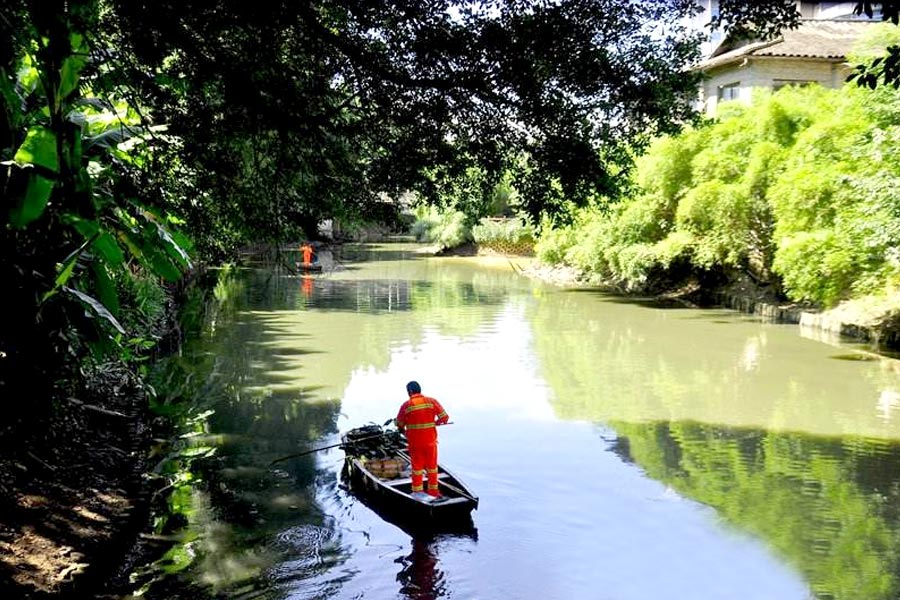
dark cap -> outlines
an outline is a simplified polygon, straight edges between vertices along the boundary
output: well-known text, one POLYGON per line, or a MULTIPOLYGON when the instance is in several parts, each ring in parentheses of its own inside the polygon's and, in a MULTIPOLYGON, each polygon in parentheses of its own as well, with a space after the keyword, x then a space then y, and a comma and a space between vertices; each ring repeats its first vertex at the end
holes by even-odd
POLYGON ((421 387, 419 383, 415 381, 411 381, 406 385, 406 389, 409 395, 421 393, 421 387))

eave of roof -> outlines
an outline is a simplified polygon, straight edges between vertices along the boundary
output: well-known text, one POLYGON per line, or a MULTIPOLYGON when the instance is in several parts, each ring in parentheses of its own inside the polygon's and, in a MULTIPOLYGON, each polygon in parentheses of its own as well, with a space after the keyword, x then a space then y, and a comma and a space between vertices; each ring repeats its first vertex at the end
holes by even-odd
POLYGON ((867 21, 849 20, 806 20, 797 29, 784 31, 780 37, 767 41, 757 41, 712 57, 698 64, 694 69, 705 71, 730 64, 748 58, 762 57, 771 58, 796 58, 842 62, 854 43, 871 23, 867 21))

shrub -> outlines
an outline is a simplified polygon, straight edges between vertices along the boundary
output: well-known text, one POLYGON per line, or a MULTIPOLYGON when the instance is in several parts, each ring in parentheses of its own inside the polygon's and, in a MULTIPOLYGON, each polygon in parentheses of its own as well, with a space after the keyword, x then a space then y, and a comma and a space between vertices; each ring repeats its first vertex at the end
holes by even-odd
POLYGON ((530 243, 534 240, 533 228, 529 225, 524 223, 519 218, 499 219, 484 218, 477 225, 472 228, 473 239, 480 244, 487 244, 498 242, 511 244, 530 243))
POLYGON ((857 275, 853 249, 845 244, 834 231, 825 229, 809 232, 801 232, 780 242, 775 258, 773 268, 782 276, 784 288, 793 299, 810 301, 829 306, 833 305, 847 295, 853 281, 857 275))
POLYGON ((440 249, 454 248, 472 240, 471 231, 465 214, 459 211, 441 211, 432 207, 426 207, 416 211, 417 220, 412 224, 411 231, 417 241, 436 244, 440 249))
POLYGON ((575 244, 577 240, 577 234, 575 228, 570 226, 556 228, 544 227, 539 237, 535 243, 534 251, 540 262, 552 265, 558 265, 566 262, 566 255, 575 244))

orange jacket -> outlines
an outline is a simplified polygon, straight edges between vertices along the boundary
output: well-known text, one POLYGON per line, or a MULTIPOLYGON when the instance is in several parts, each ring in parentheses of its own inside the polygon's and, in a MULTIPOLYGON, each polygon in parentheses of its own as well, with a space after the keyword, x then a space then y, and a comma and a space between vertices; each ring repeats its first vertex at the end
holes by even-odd
POLYGON ((314 250, 311 245, 307 244, 303 244, 300 248, 303 256, 302 260, 303 264, 311 264, 313 258, 314 250))
POLYGON ((398 428, 404 431, 410 446, 434 445, 437 440, 436 424, 446 424, 449 420, 449 416, 441 405, 436 399, 417 394, 413 394, 400 408, 396 420, 398 428))

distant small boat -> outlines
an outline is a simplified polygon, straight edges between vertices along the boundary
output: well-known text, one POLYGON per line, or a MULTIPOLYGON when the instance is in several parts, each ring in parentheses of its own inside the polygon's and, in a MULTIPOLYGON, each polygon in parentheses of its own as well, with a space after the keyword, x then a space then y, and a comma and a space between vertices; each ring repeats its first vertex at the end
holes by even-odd
POLYGON ((345 453, 343 476, 350 484, 351 490, 370 505, 377 512, 385 513, 391 520, 401 519, 405 523, 440 528, 471 523, 470 511, 477 509, 479 500, 461 479, 439 464, 439 490, 442 495, 440 499, 421 499, 413 496, 411 488, 410 461, 404 436, 396 430, 385 430, 376 424, 347 431, 342 437, 341 447, 345 453))
POLYGON ((317 263, 308 263, 296 262, 296 267, 298 271, 309 272, 318 272, 322 271, 322 265, 317 263))

